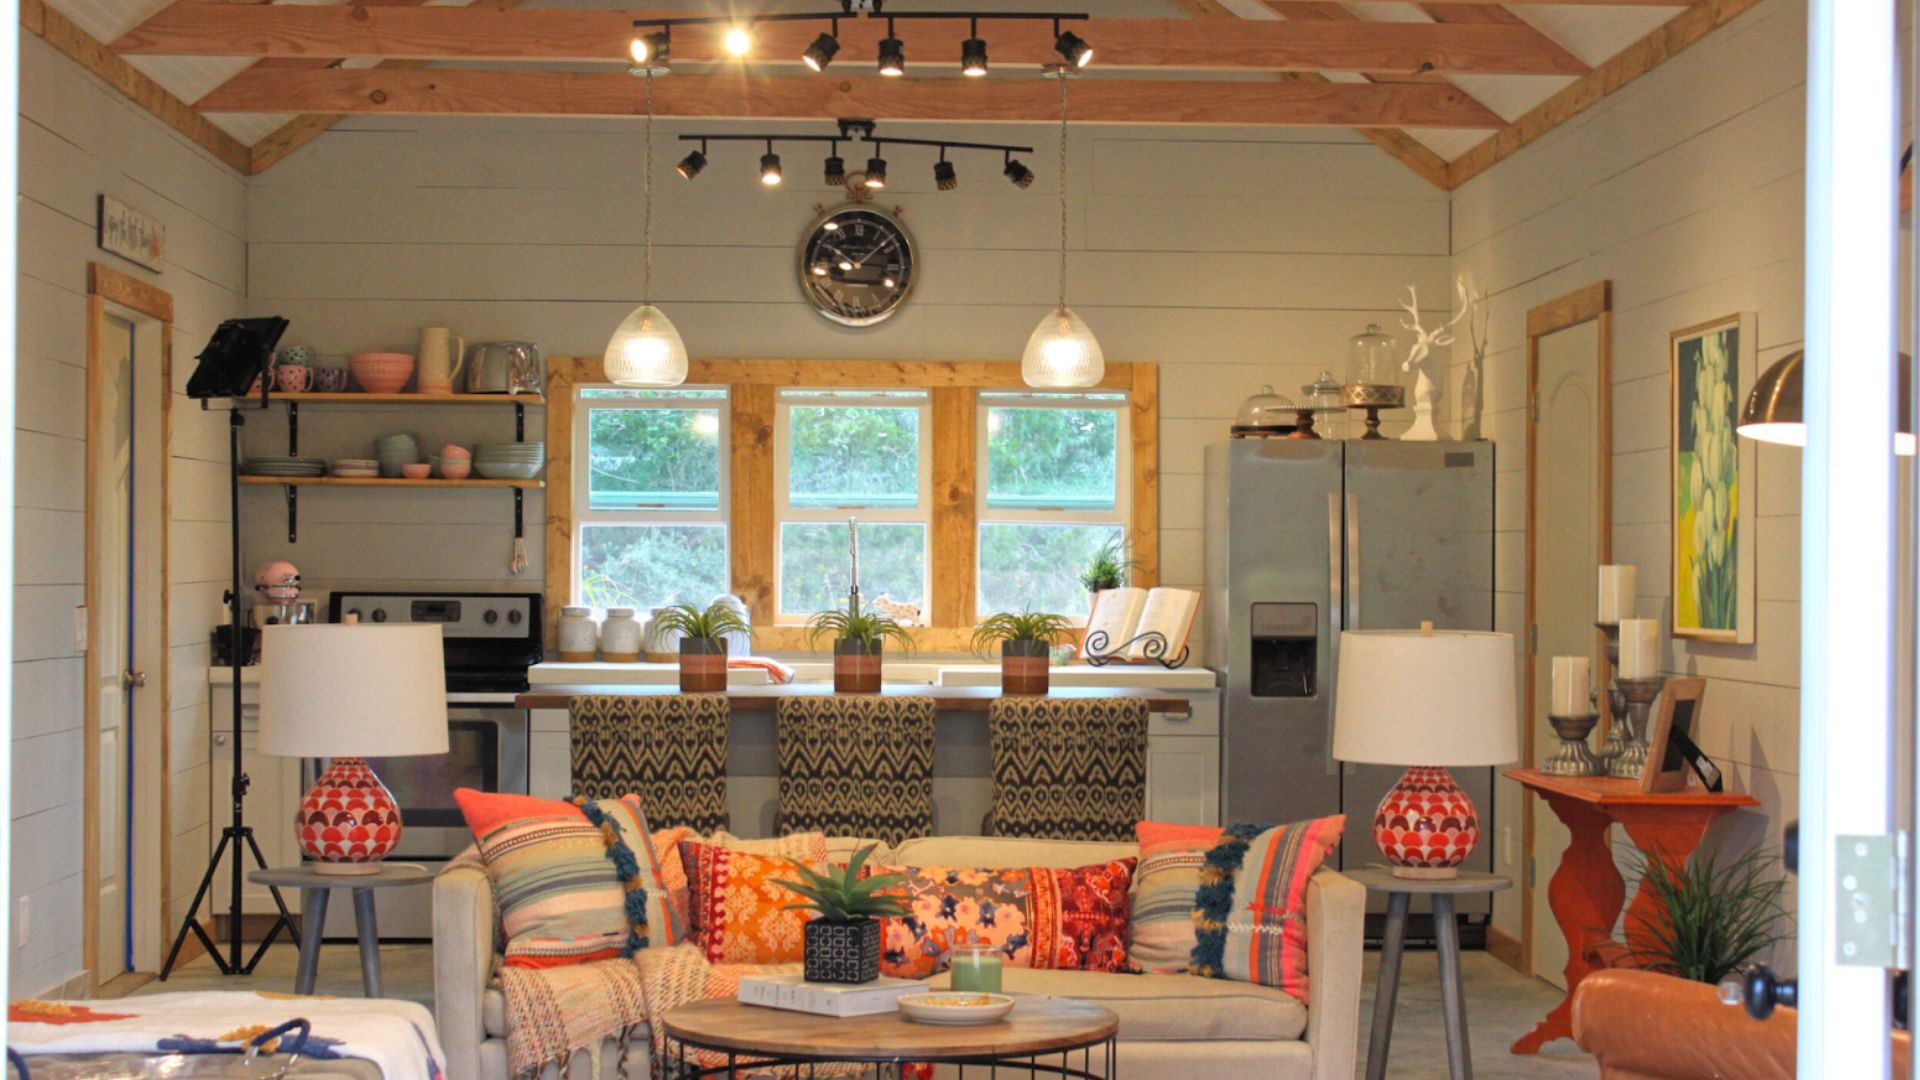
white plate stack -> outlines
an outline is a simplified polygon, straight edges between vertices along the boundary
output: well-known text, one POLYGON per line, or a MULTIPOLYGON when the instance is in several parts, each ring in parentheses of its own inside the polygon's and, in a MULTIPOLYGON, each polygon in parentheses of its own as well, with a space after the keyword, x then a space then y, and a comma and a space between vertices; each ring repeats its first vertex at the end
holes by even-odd
POLYGON ((544 467, 544 442, 521 442, 498 444, 480 444, 475 447, 473 461, 475 471, 482 477, 493 479, 532 480, 538 476, 544 467))

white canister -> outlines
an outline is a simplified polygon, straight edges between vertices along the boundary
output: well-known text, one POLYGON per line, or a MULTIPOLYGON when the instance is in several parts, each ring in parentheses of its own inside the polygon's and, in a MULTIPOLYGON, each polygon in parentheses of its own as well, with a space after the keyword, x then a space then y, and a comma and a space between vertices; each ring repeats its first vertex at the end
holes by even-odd
POLYGON ((564 606, 557 624, 557 632, 559 659, 566 662, 591 662, 597 659, 600 633, 598 625, 591 617, 590 608, 582 606, 564 606))
POLYGON ((661 623, 659 617, 671 609, 662 607, 653 609, 652 616, 648 623, 644 637, 646 657, 651 662, 678 663, 678 645, 681 635, 664 627, 661 623))
MULTIPOLYGON (((725 636, 728 646, 728 656, 745 656, 751 654, 751 635, 735 631, 725 636)), ((741 597, 731 594, 723 594, 714 599, 712 603, 722 604, 734 611, 743 623, 750 623, 750 612, 748 606, 741 597)))
POLYGON ((600 646, 602 658, 609 662, 633 663, 641 659, 644 631, 643 623, 636 617, 636 609, 629 607, 612 607, 607 610, 607 616, 600 630, 600 646))

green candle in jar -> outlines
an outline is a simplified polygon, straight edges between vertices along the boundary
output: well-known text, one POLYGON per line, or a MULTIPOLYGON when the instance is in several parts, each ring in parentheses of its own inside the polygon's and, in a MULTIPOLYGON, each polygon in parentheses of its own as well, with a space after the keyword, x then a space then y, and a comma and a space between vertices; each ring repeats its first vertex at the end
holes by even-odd
POLYGON ((950 964, 951 988, 955 991, 998 993, 1002 990, 1003 959, 991 945, 962 945, 953 950, 950 964))

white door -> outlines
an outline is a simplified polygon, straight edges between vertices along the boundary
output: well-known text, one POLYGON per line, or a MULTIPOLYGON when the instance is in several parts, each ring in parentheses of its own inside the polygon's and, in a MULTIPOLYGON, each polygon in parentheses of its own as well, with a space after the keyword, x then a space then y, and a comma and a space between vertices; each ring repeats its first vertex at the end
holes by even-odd
POLYGON ((133 667, 134 581, 133 523, 135 519, 135 326, 108 313, 100 356, 102 366, 96 399, 98 444, 93 478, 93 563, 88 572, 98 575, 90 617, 97 716, 98 775, 98 884, 96 978, 103 982, 133 968, 130 903, 132 898, 129 813, 133 805, 133 689, 124 676, 133 667))
MULTIPOLYGON (((1533 659, 1534 698, 1529 704, 1536 766, 1560 745, 1547 720, 1553 655, 1590 656, 1595 679, 1600 679, 1604 654, 1597 648, 1594 618, 1599 547, 1599 495, 1596 482, 1601 431, 1597 323, 1590 321, 1539 338, 1537 387, 1539 416, 1536 432, 1534 491, 1534 591, 1538 643, 1533 659)), ((1535 974, 1563 987, 1569 948, 1548 905, 1548 884, 1569 842, 1569 832, 1542 802, 1534 807, 1534 866, 1532 967, 1535 974)))

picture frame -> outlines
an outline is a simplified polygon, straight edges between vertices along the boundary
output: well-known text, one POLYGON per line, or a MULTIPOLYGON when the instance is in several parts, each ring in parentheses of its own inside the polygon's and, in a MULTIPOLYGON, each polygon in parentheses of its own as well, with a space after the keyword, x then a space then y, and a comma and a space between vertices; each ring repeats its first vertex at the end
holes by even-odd
POLYGON ((102 193, 98 199, 97 228, 97 245, 103 250, 151 270, 163 270, 166 256, 166 225, 158 219, 130 207, 102 193))
POLYGON ((1697 677, 1677 677, 1668 679, 1663 687, 1646 736, 1648 755, 1640 780, 1640 792, 1645 793, 1675 792, 1685 790, 1689 785, 1689 764, 1687 758, 1675 744, 1673 736, 1676 730, 1690 740, 1697 741, 1702 704, 1707 680, 1697 677))
POLYGON ((1673 637, 1745 645, 1754 642, 1756 567, 1754 509, 1757 453, 1754 442, 1735 433, 1739 412, 1756 375, 1757 315, 1749 312, 1734 314, 1672 332, 1670 336, 1670 582, 1673 605, 1673 637))

